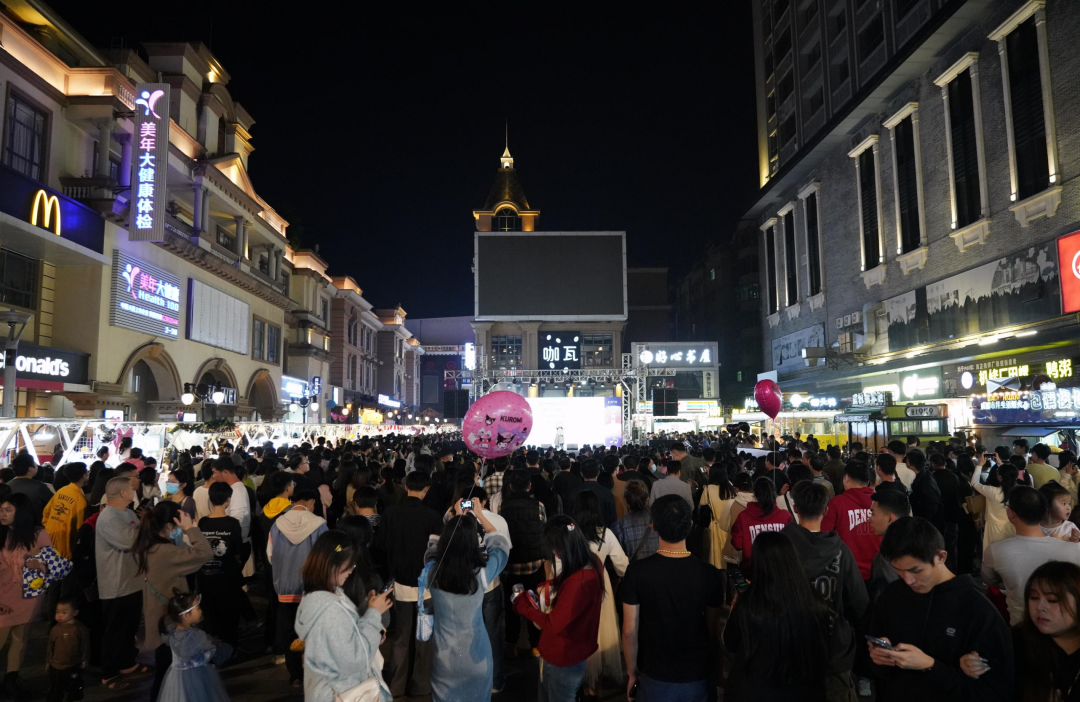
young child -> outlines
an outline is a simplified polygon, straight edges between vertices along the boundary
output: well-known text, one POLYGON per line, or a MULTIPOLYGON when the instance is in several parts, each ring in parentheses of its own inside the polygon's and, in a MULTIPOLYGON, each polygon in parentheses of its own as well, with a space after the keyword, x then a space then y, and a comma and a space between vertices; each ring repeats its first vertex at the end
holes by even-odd
POLYGON ((74 596, 64 596, 58 602, 55 613, 56 624, 50 631, 46 653, 46 662, 50 685, 46 702, 64 702, 65 696, 68 702, 77 702, 83 699, 83 686, 82 671, 88 664, 90 651, 89 642, 89 631, 85 625, 76 620, 78 612, 74 596))
POLYGON ((1055 481, 1051 481, 1041 486, 1040 491, 1046 499, 1049 506, 1047 516, 1042 525, 1044 535, 1075 543, 1080 541, 1080 526, 1069 520, 1072 510, 1072 498, 1068 490, 1055 481))
POLYGON ((244 608, 246 595, 243 591, 242 564, 239 559, 243 548, 241 525, 237 519, 228 515, 227 510, 231 502, 232 488, 224 482, 216 482, 209 486, 209 497, 212 508, 210 514, 199 521, 198 526, 213 548, 213 557, 201 567, 198 576, 199 590, 203 595, 202 608, 206 616, 204 628, 209 634, 235 647, 238 643, 238 630, 241 612, 244 608))
POLYGON ((174 597, 170 600, 167 613, 159 625, 165 641, 169 644, 172 655, 172 663, 163 680, 157 702, 229 702, 229 698, 219 675, 209 664, 222 664, 232 655, 232 647, 224 643, 213 643, 205 633, 195 627, 202 619, 199 596, 174 590, 174 597))

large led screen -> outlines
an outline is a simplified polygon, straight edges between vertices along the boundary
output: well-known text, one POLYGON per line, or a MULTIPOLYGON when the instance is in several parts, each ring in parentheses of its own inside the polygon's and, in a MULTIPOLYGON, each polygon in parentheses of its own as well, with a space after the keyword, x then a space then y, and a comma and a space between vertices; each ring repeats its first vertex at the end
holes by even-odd
POLYGON ((546 447, 551 446, 580 447, 586 444, 593 446, 622 444, 621 425, 621 397, 562 397, 558 398, 527 398, 532 410, 534 426, 528 440, 528 445, 546 447))
POLYGON ((624 320, 626 316, 625 239, 624 232, 555 232, 533 233, 507 232, 477 232, 475 239, 475 312, 477 320, 560 319, 589 320, 624 320))

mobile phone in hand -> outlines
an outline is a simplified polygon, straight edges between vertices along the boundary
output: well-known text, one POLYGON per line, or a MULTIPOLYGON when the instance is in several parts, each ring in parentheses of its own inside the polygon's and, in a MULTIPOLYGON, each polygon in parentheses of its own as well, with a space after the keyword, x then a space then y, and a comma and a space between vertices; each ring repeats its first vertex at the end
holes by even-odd
POLYGON ((390 578, 385 584, 383 588, 379 592, 380 595, 388 592, 394 586, 395 582, 395 578, 390 578))
POLYGON ((872 635, 865 635, 866 640, 875 646, 891 651, 897 649, 887 641, 883 639, 871 636, 872 635))
POLYGON ((739 567, 735 567, 726 569, 731 580, 737 592, 741 594, 747 590, 750 584, 739 567))
POLYGON ((628 693, 628 699, 632 700, 636 699, 639 687, 639 681, 635 681, 628 693))

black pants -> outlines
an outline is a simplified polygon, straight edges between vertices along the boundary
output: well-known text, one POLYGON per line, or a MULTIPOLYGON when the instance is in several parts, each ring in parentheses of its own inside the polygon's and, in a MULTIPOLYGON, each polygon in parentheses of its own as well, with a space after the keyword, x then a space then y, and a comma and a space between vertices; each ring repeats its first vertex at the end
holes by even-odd
POLYGON ((50 668, 48 672, 50 687, 47 697, 47 702, 64 702, 65 696, 68 702, 78 702, 83 699, 83 685, 82 670, 79 666, 70 668, 62 669, 50 668))
POLYGON ((172 660, 172 654, 170 646, 164 642, 155 651, 155 674, 150 693, 150 702, 156 702, 162 684, 165 676, 171 666, 172 660))
POLYGON ((140 591, 118 598, 101 600, 103 622, 102 657, 102 677, 107 680, 119 675, 121 670, 129 669, 135 665, 137 652, 135 641, 142 613, 142 592, 140 591))
POLYGON ((291 646, 297 636, 295 629, 295 619, 299 606, 299 602, 279 602, 277 613, 277 638, 276 645, 284 651, 287 669, 291 680, 303 680, 303 653, 292 651, 291 646))
POLYGON ((204 577, 199 584, 202 595, 201 607, 204 613, 204 621, 203 628, 208 634, 229 644, 235 649, 238 644, 239 625, 243 601, 247 599, 239 579, 224 576, 220 577, 204 577))
MULTIPOLYGON (((543 566, 533 573, 524 575, 516 575, 505 573, 502 577, 502 583, 504 594, 504 605, 506 613, 505 631, 506 642, 512 645, 516 645, 519 639, 521 623, 523 619, 514 609, 510 598, 515 584, 520 583, 524 586, 525 590, 535 590, 539 584, 546 579, 543 566)), ((532 648, 536 648, 540 638, 540 630, 526 621, 527 632, 529 643, 532 648)))
POLYGON ((396 600, 392 610, 392 622, 388 640, 390 647, 390 655, 387 661, 387 674, 385 678, 395 699, 404 695, 412 697, 422 697, 431 693, 431 662, 434 641, 420 641, 416 639, 417 602, 396 600))

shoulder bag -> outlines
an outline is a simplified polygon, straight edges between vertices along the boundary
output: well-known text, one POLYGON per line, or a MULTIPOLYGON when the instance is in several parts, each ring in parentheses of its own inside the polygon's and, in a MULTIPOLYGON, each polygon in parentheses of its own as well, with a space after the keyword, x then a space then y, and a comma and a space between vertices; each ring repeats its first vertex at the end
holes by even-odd
MULTIPOLYGON (((380 663, 381 653, 376 648, 371 665, 371 676, 356 686, 334 697, 334 702, 382 702, 384 685, 379 671, 382 667, 380 663)), ((354 628, 361 642, 364 640, 354 619, 354 628)), ((344 609, 348 609, 340 605, 344 609)))

